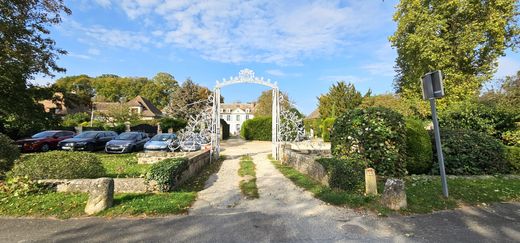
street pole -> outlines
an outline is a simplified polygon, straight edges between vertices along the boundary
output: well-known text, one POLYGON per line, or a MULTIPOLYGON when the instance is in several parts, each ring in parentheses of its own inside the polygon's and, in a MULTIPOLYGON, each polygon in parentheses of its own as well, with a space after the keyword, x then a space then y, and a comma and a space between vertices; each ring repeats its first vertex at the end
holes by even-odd
POLYGON ((445 170, 444 159, 441 145, 439 125, 437 115, 435 98, 433 98, 435 97, 429 98, 432 114, 432 118, 434 127, 434 132, 436 147, 437 155, 439 163, 442 186, 442 189, 444 197, 448 198, 448 188, 445 170))

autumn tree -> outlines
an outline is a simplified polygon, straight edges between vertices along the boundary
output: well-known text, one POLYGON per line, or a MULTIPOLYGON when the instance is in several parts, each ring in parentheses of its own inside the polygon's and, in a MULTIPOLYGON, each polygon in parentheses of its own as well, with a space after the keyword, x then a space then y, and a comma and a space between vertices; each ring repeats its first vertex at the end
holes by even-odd
POLYGON ((34 123, 42 125, 49 119, 44 113, 41 105, 36 102, 38 97, 30 96, 35 93, 30 90, 39 89, 30 87, 28 80, 39 74, 53 76, 53 72, 62 72, 66 70, 56 64, 56 60, 60 54, 67 54, 64 50, 57 48, 54 40, 49 37, 51 26, 61 23, 61 14, 70 14, 71 12, 64 4, 62 0, 46 0, 12 1, 0 0, 0 82, 1 86, 0 93, 0 132, 12 132, 16 130, 27 130, 29 125, 34 123))
MULTIPOLYGON (((254 116, 258 117, 263 116, 272 116, 272 90, 266 90, 261 93, 261 94, 258 99, 257 98, 256 105, 254 111, 254 116)), ((281 108, 286 110, 291 108, 288 95, 285 93, 280 92, 280 96, 283 96, 283 102, 280 104, 281 108)))
POLYGON ((185 80, 179 88, 175 89, 171 96, 170 102, 168 104, 165 110, 168 115, 175 118, 179 118, 188 121, 190 117, 199 113, 204 110, 208 106, 207 102, 208 98, 211 94, 211 91, 207 88, 199 85, 195 83, 189 78, 185 80))
MULTIPOLYGON (((331 86, 328 93, 320 95, 318 98, 318 106, 321 118, 335 117, 347 111, 354 109, 360 105, 363 99, 363 95, 357 90, 353 84, 349 83, 348 84, 343 81, 339 81, 331 86)), ((370 93, 370 90, 367 94, 367 97, 370 93)))
POLYGON ((507 0, 495 0, 475 1, 471 0, 449 1, 414 0, 401 0, 394 15, 394 19, 397 23, 397 29, 390 39, 392 46, 397 49, 395 87, 398 93, 407 98, 414 98, 418 99, 421 95, 420 77, 426 73, 435 70, 441 70, 444 74, 444 85, 446 92, 446 101, 441 102, 441 109, 446 103, 460 101, 476 97, 481 88, 483 83, 491 78, 497 67, 497 59, 505 54, 505 50, 510 47, 514 47, 519 41, 519 28, 517 24, 518 6, 517 1, 507 0))

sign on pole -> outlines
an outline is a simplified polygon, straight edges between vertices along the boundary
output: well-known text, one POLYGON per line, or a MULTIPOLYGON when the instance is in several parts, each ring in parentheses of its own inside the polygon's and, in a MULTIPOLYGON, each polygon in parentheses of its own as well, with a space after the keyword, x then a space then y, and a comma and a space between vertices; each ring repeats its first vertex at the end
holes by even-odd
POLYGON ((443 193, 444 197, 448 197, 448 189, 446 176, 444 163, 444 159, 441 144, 440 137, 440 133, 437 115, 435 99, 443 97, 445 95, 442 80, 442 75, 441 71, 436 71, 425 74, 422 78, 423 99, 428 101, 429 99, 432 113, 432 119, 434 127, 434 132, 436 147, 437 155, 439 163, 442 186, 443 193))

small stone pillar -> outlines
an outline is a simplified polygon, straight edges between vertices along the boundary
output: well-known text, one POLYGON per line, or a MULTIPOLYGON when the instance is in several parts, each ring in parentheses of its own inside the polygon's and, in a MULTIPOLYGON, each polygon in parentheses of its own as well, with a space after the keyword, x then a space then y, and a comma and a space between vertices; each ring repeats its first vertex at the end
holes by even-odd
POLYGON ((366 169, 365 170, 365 189, 366 187, 365 195, 377 195, 377 184, 375 170, 372 168, 368 168, 366 169))
POLYGON ((85 209, 85 213, 89 215, 96 214, 112 206, 113 205, 114 187, 114 180, 111 178, 101 178, 92 180, 89 190, 89 198, 86 205, 85 209))
POLYGON ((131 126, 130 122, 126 122, 124 123, 125 125, 125 132, 130 132, 131 131, 130 124, 131 126))
POLYGON ((407 199, 405 189, 405 184, 403 180, 390 178, 386 181, 384 190, 382 198, 382 204, 387 207, 393 210, 399 210, 407 207, 407 199))
POLYGON ((162 134, 162 129, 159 121, 157 124, 157 134, 162 134))

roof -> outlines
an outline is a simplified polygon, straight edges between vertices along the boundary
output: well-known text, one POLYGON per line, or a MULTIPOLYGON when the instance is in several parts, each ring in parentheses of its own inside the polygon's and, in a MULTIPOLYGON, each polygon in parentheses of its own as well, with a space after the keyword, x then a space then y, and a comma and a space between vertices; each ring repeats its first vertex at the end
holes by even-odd
POLYGON ((152 117, 161 116, 162 112, 156 107, 147 99, 139 95, 133 99, 127 102, 127 105, 132 106, 139 106, 143 108, 141 115, 143 116, 152 117))
POLYGON ((312 113, 307 116, 306 119, 311 119, 320 118, 320 116, 319 109, 315 109, 312 113))
POLYGON ((98 111, 107 111, 112 107, 116 105, 119 105, 119 103, 115 102, 94 102, 93 105, 95 110, 98 111))
POLYGON ((222 104, 221 105, 221 109, 230 109, 233 111, 238 108, 244 111, 249 108, 251 112, 253 112, 256 106, 256 103, 224 103, 222 104))

